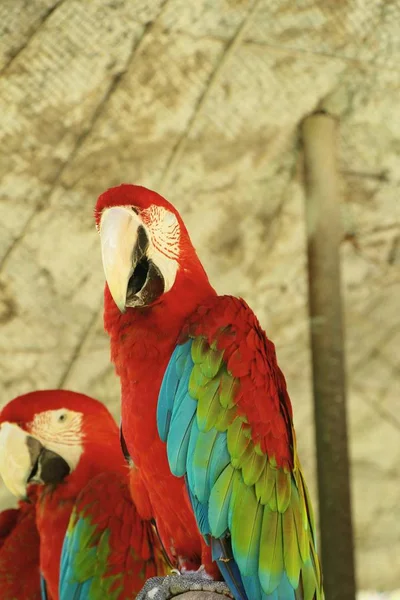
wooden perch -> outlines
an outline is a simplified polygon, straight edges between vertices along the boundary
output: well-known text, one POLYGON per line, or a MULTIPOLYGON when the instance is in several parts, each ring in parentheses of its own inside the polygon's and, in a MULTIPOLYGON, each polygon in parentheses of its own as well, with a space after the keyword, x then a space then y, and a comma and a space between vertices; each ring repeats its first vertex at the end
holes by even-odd
POLYGON ((336 158, 337 120, 327 114, 313 114, 305 120, 302 127, 305 167, 307 238, 308 244, 309 304, 316 437, 321 547, 325 595, 330 600, 355 600, 355 585, 347 435, 345 370, 343 344, 339 249, 342 236, 336 158))

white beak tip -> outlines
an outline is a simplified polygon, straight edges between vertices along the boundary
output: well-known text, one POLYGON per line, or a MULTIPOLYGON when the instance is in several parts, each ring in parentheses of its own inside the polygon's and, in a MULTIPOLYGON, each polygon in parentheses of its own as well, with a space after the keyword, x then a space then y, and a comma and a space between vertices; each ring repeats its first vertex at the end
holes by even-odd
POLYGON ((117 306, 120 312, 123 314, 126 312, 126 308, 125 304, 119 303, 118 302, 117 306))

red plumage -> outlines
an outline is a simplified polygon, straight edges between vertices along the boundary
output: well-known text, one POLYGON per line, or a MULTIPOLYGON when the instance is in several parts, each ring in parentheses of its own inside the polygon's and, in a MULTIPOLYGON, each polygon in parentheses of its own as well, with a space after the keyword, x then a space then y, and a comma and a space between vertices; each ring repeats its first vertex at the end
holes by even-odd
POLYGON ((19 396, 2 408, 0 415, 0 422, 16 423, 29 432, 35 415, 46 411, 64 408, 84 413, 83 428, 85 435, 85 450, 77 467, 68 477, 66 481, 67 485, 61 485, 54 489, 49 489, 45 486, 38 486, 36 504, 36 518, 40 541, 40 569, 52 598, 57 599, 61 550, 69 519, 77 496, 92 477, 104 471, 124 470, 124 464, 118 441, 118 428, 109 411, 97 401, 85 395, 63 390, 44 390, 19 396))
MULTIPOLYGON (((132 206, 142 211, 153 204, 165 207, 176 216, 180 227, 179 266, 173 288, 148 307, 127 309, 122 315, 117 307, 106 284, 105 295, 104 324, 111 339, 111 356, 121 380, 123 432, 128 449, 137 468, 135 475, 147 489, 152 512, 169 557, 177 563, 196 568, 205 563, 208 571, 216 575, 217 571, 211 564, 209 550, 199 533, 187 495, 184 479, 172 476, 168 463, 165 444, 159 439, 156 423, 156 413, 159 390, 168 362, 177 343, 184 342, 188 335, 203 335, 211 341, 218 330, 225 329, 219 336, 220 347, 226 351, 228 369, 233 375, 241 378, 241 391, 237 403, 249 420, 254 440, 259 442, 264 452, 266 445, 275 452, 277 463, 291 466, 292 460, 284 414, 290 420, 291 408, 283 376, 276 363, 274 346, 266 337, 253 313, 244 301, 229 297, 218 297, 212 287, 192 245, 186 229, 179 214, 173 206, 156 193, 139 186, 123 185, 107 191, 99 198, 96 208, 96 223, 99 228, 102 211, 106 208, 118 206, 132 206), (268 388, 271 392, 270 402, 265 401, 268 388)), ((136 484, 132 488, 134 498, 136 484)))
POLYGON ((160 550, 150 522, 144 524, 138 516, 130 497, 128 472, 119 442, 119 430, 113 418, 104 405, 86 395, 60 390, 48 390, 30 393, 17 398, 4 407, 0 414, 0 422, 16 423, 31 434, 35 415, 64 408, 81 414, 82 452, 76 466, 59 485, 41 485, 29 486, 37 491, 35 507, 37 527, 40 538, 40 569, 52 599, 57 600, 60 571, 61 551, 71 514, 76 505, 80 508, 85 505, 98 524, 103 520, 111 529, 112 547, 110 555, 111 566, 109 572, 117 571, 125 576, 124 584, 132 588, 124 587, 124 591, 138 592, 144 584, 143 572, 147 577, 158 575, 160 550), (94 512, 94 503, 100 507, 94 512), (125 539, 129 531, 129 540, 125 539))
POLYGON ((217 348, 223 350, 228 370, 234 377, 240 379, 240 393, 234 400, 241 414, 246 415, 254 443, 259 444, 263 452, 275 457, 278 466, 293 469, 293 443, 289 437, 291 429, 292 413, 291 403, 287 392, 285 379, 277 363, 274 344, 267 338, 256 317, 244 300, 228 296, 220 296, 212 299, 202 307, 202 316, 200 320, 197 310, 190 316, 184 329, 184 335, 205 337, 210 345, 218 339, 217 348), (221 337, 219 330, 226 327, 231 332, 221 337))
MULTIPOLYGON (((148 310, 129 310, 122 315, 114 302, 106 284, 104 321, 105 327, 111 338, 111 356, 121 380, 121 408, 124 437, 136 468, 132 481, 132 490, 145 486, 149 496, 152 513, 156 520, 158 530, 171 561, 178 565, 180 557, 185 557, 185 566, 191 569, 200 567, 202 560, 202 546, 207 555, 203 561, 210 563, 208 547, 203 543, 188 499, 184 481, 173 476, 170 471, 167 459, 165 444, 159 438, 156 421, 156 411, 159 388, 169 359, 187 318, 202 301, 215 294, 192 247, 188 244, 188 249, 192 251, 188 259, 192 268, 186 273, 178 271, 173 291, 162 296, 160 301, 148 310)), ((113 190, 100 197, 96 209, 97 220, 104 207, 121 205, 127 202, 144 207, 159 201, 160 196, 137 186, 120 186, 121 195, 113 190), (136 194, 132 197, 132 187, 136 194)), ((134 491, 134 500, 140 511, 140 501, 134 491)), ((165 204, 179 216, 175 209, 163 200, 165 204)))
POLYGON ((35 498, 33 493, 28 501, 20 501, 18 509, 9 509, 0 513, 0 596, 2 600, 41 600, 40 588, 39 553, 40 540, 36 525, 35 498))

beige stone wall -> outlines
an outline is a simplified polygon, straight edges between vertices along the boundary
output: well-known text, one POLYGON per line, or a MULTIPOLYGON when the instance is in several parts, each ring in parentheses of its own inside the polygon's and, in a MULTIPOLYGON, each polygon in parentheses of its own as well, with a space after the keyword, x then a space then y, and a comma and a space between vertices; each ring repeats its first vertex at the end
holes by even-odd
POLYGON ((399 389, 400 135, 400 4, 398 0, 260 0, 256 1, 118 0, 1 0, 0 5, 0 337, 0 375, 1 403, 32 389, 58 386, 84 391, 104 401, 118 415, 118 382, 109 363, 108 341, 102 330, 101 313, 103 278, 98 237, 93 225, 93 205, 102 190, 119 182, 139 182, 165 194, 181 211, 207 270, 218 291, 242 295, 256 311, 276 347, 292 398, 302 460, 315 498, 312 410, 306 293, 306 263, 301 152, 298 133, 299 120, 322 104, 341 118, 340 160, 343 183, 343 268, 353 491, 359 584, 364 588, 390 589, 399 585, 400 567, 393 558, 400 555, 400 416, 399 389))

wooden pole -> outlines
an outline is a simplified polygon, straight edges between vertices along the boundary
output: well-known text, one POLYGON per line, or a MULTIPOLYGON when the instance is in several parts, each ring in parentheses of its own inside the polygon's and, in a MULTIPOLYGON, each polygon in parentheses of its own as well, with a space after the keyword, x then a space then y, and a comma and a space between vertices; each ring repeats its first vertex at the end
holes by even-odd
POLYGON ((305 167, 306 207, 306 219, 308 250, 309 301, 316 441, 321 541, 321 555, 323 571, 325 596, 327 600, 355 600, 355 582, 347 431, 345 370, 343 343, 339 248, 342 236, 336 158, 336 144, 337 120, 327 114, 317 113, 305 119, 302 126, 305 167))

